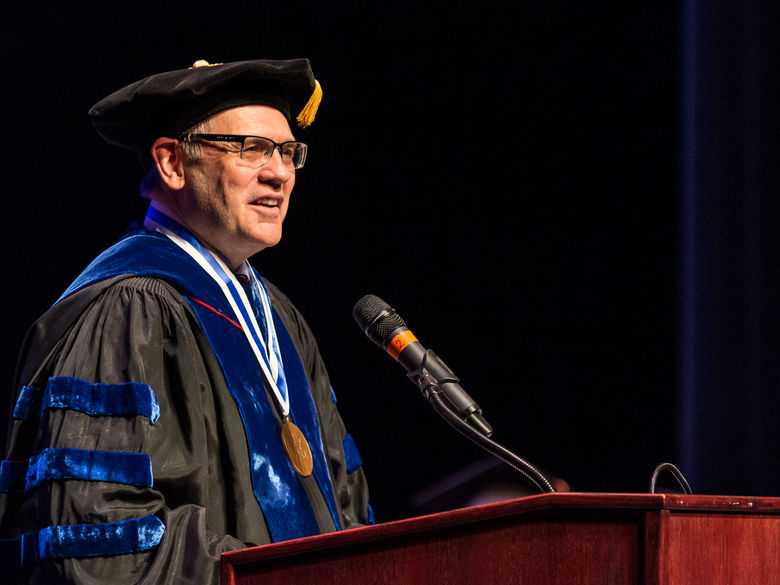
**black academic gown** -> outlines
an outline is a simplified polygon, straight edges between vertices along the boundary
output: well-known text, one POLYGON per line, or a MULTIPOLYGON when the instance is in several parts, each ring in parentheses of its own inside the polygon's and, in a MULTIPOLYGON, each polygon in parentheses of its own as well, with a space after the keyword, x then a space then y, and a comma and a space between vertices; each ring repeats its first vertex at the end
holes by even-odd
MULTIPOLYGON (((85 480, 45 475, 26 487, 12 486, 0 495, 0 538, 10 539, 51 526, 115 526, 134 518, 153 521, 132 535, 136 542, 115 544, 127 535, 88 534, 96 540, 94 549, 78 538, 76 544, 65 542, 52 558, 30 564, 14 575, 6 567, 5 574, 20 583, 143 583, 219 583, 219 556, 222 552, 270 542, 272 538, 252 486, 250 456, 242 418, 218 360, 189 301, 167 281, 148 276, 120 275, 87 286, 58 303, 33 326, 22 350, 17 387, 44 387, 52 377, 106 384, 113 390, 129 382, 152 387, 159 409, 151 413, 143 398, 110 414, 58 407, 12 417, 5 460, 25 462, 51 448, 57 453, 121 452, 132 458, 147 454, 151 464, 152 485, 142 485, 145 479, 92 478, 85 480), (120 552, 123 545, 135 552, 120 552)), ((268 283, 271 300, 297 350, 315 404, 337 512, 335 521, 313 476, 298 479, 314 514, 319 533, 358 526, 372 521, 361 462, 338 412, 329 379, 312 333, 294 305, 276 288, 268 283)), ((136 459, 128 459, 127 467, 112 471, 136 478, 145 474, 136 459)), ((24 410, 24 400, 18 400, 15 411, 24 410)), ((39 545, 30 537, 25 548, 39 545)), ((62 461, 49 461, 49 466, 65 465, 62 461)))

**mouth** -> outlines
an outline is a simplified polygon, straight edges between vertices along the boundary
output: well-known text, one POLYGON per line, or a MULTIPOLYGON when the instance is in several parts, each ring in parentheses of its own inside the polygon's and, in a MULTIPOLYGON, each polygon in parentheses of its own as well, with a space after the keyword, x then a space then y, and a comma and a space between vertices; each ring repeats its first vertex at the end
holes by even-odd
POLYGON ((281 198, 269 197, 263 197, 255 200, 251 202, 251 205, 256 206, 268 208, 276 208, 280 207, 282 202, 281 198))

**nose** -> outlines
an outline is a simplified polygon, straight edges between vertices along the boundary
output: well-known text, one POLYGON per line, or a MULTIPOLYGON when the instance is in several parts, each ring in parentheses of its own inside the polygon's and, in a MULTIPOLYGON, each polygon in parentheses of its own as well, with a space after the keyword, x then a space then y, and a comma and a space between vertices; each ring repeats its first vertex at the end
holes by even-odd
POLYGON ((283 184, 289 181, 294 175, 294 170, 284 163, 278 146, 274 148, 270 158, 260 167, 258 176, 262 181, 283 184))

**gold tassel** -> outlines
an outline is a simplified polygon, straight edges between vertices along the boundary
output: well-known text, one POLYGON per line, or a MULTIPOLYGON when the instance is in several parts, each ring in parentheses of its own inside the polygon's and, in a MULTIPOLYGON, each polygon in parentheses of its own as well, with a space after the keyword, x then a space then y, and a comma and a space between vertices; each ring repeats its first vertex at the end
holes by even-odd
POLYGON ((220 65, 222 65, 222 63, 209 63, 208 61, 204 60, 196 60, 198 61, 194 62, 190 69, 204 67, 212 67, 220 65))
POLYGON ((306 128, 313 122, 322 98, 322 89, 320 83, 315 79, 315 87, 310 99, 298 115, 297 118, 298 125, 302 128, 306 128))

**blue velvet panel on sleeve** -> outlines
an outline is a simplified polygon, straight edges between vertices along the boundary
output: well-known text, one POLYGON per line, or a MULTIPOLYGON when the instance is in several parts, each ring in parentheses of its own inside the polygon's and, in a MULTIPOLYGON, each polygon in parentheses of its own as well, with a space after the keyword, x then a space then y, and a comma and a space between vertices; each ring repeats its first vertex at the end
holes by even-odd
POLYGON ((13 417, 19 419, 29 418, 35 414, 42 415, 45 410, 54 408, 71 409, 91 415, 120 416, 144 416, 153 424, 159 419, 160 408, 153 390, 148 384, 132 382, 117 384, 93 383, 74 377, 53 377, 48 380, 43 393, 40 389, 26 386, 22 388, 13 411, 13 417))
POLYGON ((39 408, 41 393, 41 389, 24 385, 20 392, 13 410, 12 417, 18 419, 26 419, 31 417, 39 408))
POLYGON ((36 559, 41 560, 52 558, 77 557, 90 557, 131 553, 150 549, 158 545, 165 531, 165 527, 161 520, 154 516, 148 516, 143 518, 126 520, 118 522, 49 526, 37 532, 25 534, 22 540, 22 549, 25 563, 36 559))
POLYGON ((48 526, 39 531, 26 533, 20 538, 0 540, 0 567, 15 567, 33 564, 42 560, 57 558, 90 557, 133 553, 152 549, 159 544, 165 532, 165 527, 162 521, 153 515, 141 518, 105 523, 48 526))
POLYGON ((102 451, 67 448, 46 448, 37 456, 31 458, 26 474, 25 489, 29 490, 46 480, 59 479, 73 479, 91 481, 101 481, 151 487, 153 482, 151 459, 147 454, 112 451, 102 451))

